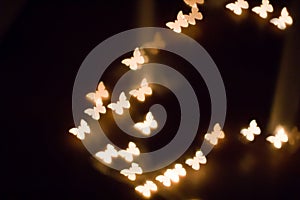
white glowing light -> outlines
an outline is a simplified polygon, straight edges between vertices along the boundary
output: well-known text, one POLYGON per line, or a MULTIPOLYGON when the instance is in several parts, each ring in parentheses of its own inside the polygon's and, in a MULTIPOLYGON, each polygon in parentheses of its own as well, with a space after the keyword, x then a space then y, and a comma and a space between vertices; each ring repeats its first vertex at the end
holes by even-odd
POLYGON ((134 181, 136 180, 136 174, 142 174, 143 172, 142 168, 141 167, 140 168, 138 164, 134 163, 132 163, 130 168, 128 169, 124 169, 119 172, 125 176, 127 176, 129 180, 134 181))
POLYGON ((287 7, 284 7, 281 12, 281 16, 278 18, 274 18, 270 20, 270 24, 271 23, 278 27, 278 28, 282 30, 286 29, 287 25, 291 25, 293 24, 293 20, 291 16, 289 16, 289 14, 286 8, 287 7))
POLYGON ((185 168, 183 168, 182 164, 175 164, 174 170, 178 175, 183 177, 186 176, 186 172, 185 168))
POLYGON ((112 158, 114 158, 118 157, 118 153, 115 149, 111 144, 107 144, 106 150, 104 151, 100 151, 95 154, 96 157, 104 161, 105 163, 110 164, 111 164, 112 160, 112 158))
POLYGON ((276 132, 275 136, 270 136, 266 138, 266 140, 273 144, 275 148, 280 149, 282 147, 282 143, 288 141, 288 137, 283 128, 278 128, 277 133, 276 132))
POLYGON ((140 101, 145 101, 145 95, 151 95, 152 93, 152 88, 150 87, 149 86, 147 81, 146 78, 144 78, 141 83, 140 86, 140 88, 136 89, 130 91, 129 94, 135 97, 140 101))
POLYGON ((226 8, 232 11, 237 15, 241 15, 242 13, 242 9, 248 9, 249 7, 249 5, 247 1, 243 0, 238 0, 233 3, 230 3, 226 5, 226 8))
POLYGON ((197 7, 197 4, 204 4, 204 0, 184 0, 185 3, 191 7, 197 7))
POLYGON ((148 198, 151 197, 151 191, 157 191, 157 185, 151 181, 148 181, 148 179, 144 185, 140 185, 135 188, 135 190, 142 194, 143 196, 148 198))
POLYGON ((171 182, 179 183, 179 178, 180 176, 184 176, 186 175, 186 171, 182 166, 181 164, 175 164, 175 165, 174 169, 167 169, 163 175, 160 175, 156 177, 156 180, 162 183, 164 186, 169 187, 171 186, 171 182))
POLYGON ((102 98, 107 98, 109 97, 109 93, 108 92, 105 88, 105 86, 103 82, 101 81, 98 85, 97 89, 95 93, 92 92, 87 94, 86 97, 91 100, 95 103, 100 100, 101 100, 102 103, 102 98))
POLYGON ((197 151, 194 157, 189 159, 187 159, 185 163, 190 166, 195 170, 199 170, 200 168, 200 164, 206 164, 207 160, 205 156, 203 154, 201 150, 199 151, 197 151))
POLYGON ((135 49, 133 53, 133 57, 122 60, 122 64, 126 65, 127 67, 128 65, 131 70, 136 70, 141 66, 139 65, 144 64, 145 60, 143 56, 142 56, 140 51, 138 47, 136 48, 135 49))
POLYGON ((246 129, 242 129, 240 133, 244 136, 245 136, 247 140, 252 141, 254 140, 254 135, 260 135, 261 131, 261 130, 257 125, 256 121, 254 120, 253 119, 250 123, 249 127, 246 129))
POLYGON ((158 126, 157 122, 154 118, 151 112, 148 112, 146 116, 146 120, 143 122, 139 122, 134 125, 135 128, 139 130, 145 135, 150 135, 151 131, 151 129, 156 129, 158 126))
POLYGON ((77 129, 75 126, 75 128, 71 128, 69 131, 69 133, 71 133, 76 136, 77 136, 78 139, 83 140, 85 139, 85 133, 88 134, 90 133, 90 128, 88 124, 85 120, 81 119, 80 124, 77 129))
POLYGON ((123 114, 124 110, 125 107, 126 109, 130 108, 130 103, 127 99, 124 92, 122 92, 119 97, 119 101, 116 102, 118 103, 110 103, 107 107, 113 110, 116 114, 121 115, 123 114))
POLYGON ((191 11, 192 12, 188 14, 190 15, 185 15, 184 14, 185 18, 189 24, 194 25, 196 24, 196 19, 198 20, 202 20, 203 18, 203 16, 201 12, 198 11, 200 10, 196 7, 192 7, 191 11))
POLYGON ((252 11, 259 15, 262 18, 267 18, 268 12, 271 12, 269 13, 273 12, 273 7, 269 2, 269 0, 262 0, 262 4, 259 6, 252 8, 252 11))
POLYGON ((139 150, 134 142, 129 142, 128 147, 126 150, 121 150, 117 153, 121 156, 120 157, 124 158, 127 162, 132 162, 133 160, 133 156, 139 156, 140 154, 140 150, 139 150))
POLYGON ((220 125, 219 124, 218 122, 216 125, 215 123, 214 130, 213 129, 212 133, 209 133, 205 134, 205 139, 211 143, 213 145, 217 145, 218 141, 218 139, 223 139, 225 136, 224 132, 222 130, 220 125))
POLYGON ((183 11, 179 11, 177 15, 177 20, 174 21, 176 22, 167 22, 166 25, 168 27, 174 31, 175 32, 180 33, 181 31, 181 27, 188 27, 188 23, 185 17, 182 12, 183 11))
POLYGON ((96 106, 92 107, 94 108, 89 108, 85 110, 84 109, 84 113, 85 113, 90 116, 95 120, 99 120, 100 118, 100 113, 103 114, 107 113, 106 112, 106 109, 104 105, 103 107, 103 103, 101 99, 98 99, 96 102, 96 106))

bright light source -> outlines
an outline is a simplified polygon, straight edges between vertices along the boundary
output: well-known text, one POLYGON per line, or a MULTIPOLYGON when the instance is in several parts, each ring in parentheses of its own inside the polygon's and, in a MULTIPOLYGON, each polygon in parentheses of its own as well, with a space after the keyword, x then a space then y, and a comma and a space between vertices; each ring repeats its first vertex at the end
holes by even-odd
POLYGON ((280 127, 275 130, 277 130, 275 136, 270 136, 266 138, 266 140, 273 144, 275 148, 280 149, 282 147, 282 143, 288 141, 288 137, 284 129, 285 128, 280 127))
POLYGON ((236 2, 227 4, 226 7, 227 8, 232 11, 237 15, 241 15, 242 13, 242 9, 248 9, 249 7, 249 5, 247 1, 243 0, 237 0, 236 2))
POLYGON ((261 132, 260 128, 257 125, 256 121, 254 120, 253 119, 250 123, 249 127, 245 129, 242 129, 240 133, 244 136, 245 136, 247 140, 252 141, 254 140, 254 135, 259 135, 261 132))
POLYGON ((155 192, 156 190, 157 192, 157 188, 156 184, 151 181, 148 181, 148 179, 144 185, 140 185, 135 188, 135 190, 142 194, 143 196, 148 198, 151 197, 151 191, 155 192))

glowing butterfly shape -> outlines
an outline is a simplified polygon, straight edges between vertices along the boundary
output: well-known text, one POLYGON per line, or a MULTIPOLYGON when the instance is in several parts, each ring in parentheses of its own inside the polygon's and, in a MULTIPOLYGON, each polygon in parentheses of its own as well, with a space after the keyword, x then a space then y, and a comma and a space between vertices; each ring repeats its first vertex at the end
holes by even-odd
POLYGON ((164 186, 169 187, 171 186, 171 182, 175 182, 175 183, 179 182, 179 178, 180 176, 184 176, 186 175, 186 171, 182 166, 181 164, 175 164, 175 165, 174 169, 167 169, 164 175, 160 175, 156 177, 156 180, 162 183, 164 186))
POLYGON ((269 0, 262 0, 262 5, 252 8, 252 11, 259 15, 262 18, 267 18, 268 12, 273 12, 273 7, 269 2, 269 0))
POLYGON ((124 169, 119 172, 125 176, 127 176, 129 180, 134 181, 136 180, 136 174, 142 174, 143 172, 142 168, 141 167, 140 168, 138 164, 134 163, 132 163, 130 168, 128 169, 124 169))
POLYGON ((175 164, 174 171, 174 173, 175 171, 177 175, 182 176, 186 176, 186 172, 185 168, 182 168, 184 167, 180 164, 175 164))
POLYGON ((79 128, 71 128, 69 131, 69 133, 71 133, 76 136, 77 136, 78 139, 83 140, 85 139, 85 133, 88 134, 90 133, 90 128, 88 124, 85 120, 81 119, 80 124, 78 127, 79 128))
POLYGON ((249 5, 247 1, 243 0, 238 0, 233 3, 230 3, 226 5, 226 8, 232 11, 237 15, 241 15, 242 13, 242 9, 248 9, 249 7, 249 5))
POLYGON ((139 122, 134 125, 135 128, 139 130, 145 135, 150 135, 151 131, 151 129, 156 129, 158 126, 157 122, 154 118, 151 112, 148 112, 146 116, 146 120, 143 122, 139 122))
POLYGON ((221 128, 219 124, 217 124, 219 123, 215 124, 214 129, 215 130, 211 132, 213 133, 209 133, 205 134, 205 139, 211 143, 213 145, 217 145, 218 141, 218 139, 222 139, 226 136, 225 135, 221 128))
POLYGON ((125 107, 126 109, 130 108, 130 104, 126 97, 124 92, 122 92, 119 97, 119 101, 116 102, 118 103, 110 103, 107 107, 113 110, 116 114, 121 115, 123 114, 124 110, 125 107))
POLYGON ((147 182, 143 185, 140 185, 135 188, 135 190, 142 194, 143 196, 148 198, 151 197, 151 191, 157 191, 157 185, 151 181, 145 181, 147 182))
POLYGON ((98 99, 96 102, 96 106, 92 107, 94 108, 89 108, 85 110, 84 109, 84 113, 85 113, 90 116, 95 120, 99 120, 100 118, 100 113, 104 114, 105 112, 106 114, 106 109, 103 105, 103 103, 101 99, 98 99))
POLYGON ((174 31, 175 32, 180 33, 181 31, 181 27, 188 27, 188 23, 185 17, 182 12, 183 11, 179 11, 177 15, 177 20, 174 21, 176 22, 167 22, 166 25, 168 27, 174 31))
POLYGON ((206 157, 203 154, 201 150, 199 151, 197 151, 195 155, 196 156, 191 159, 187 159, 185 163, 190 166, 195 170, 199 170, 200 168, 200 164, 205 164, 207 161, 206 157))
POLYGON ((142 56, 140 51, 138 47, 136 48, 135 49, 133 53, 133 57, 122 60, 122 64, 126 65, 127 67, 128 65, 131 70, 137 70, 139 67, 139 65, 144 64, 145 60, 143 56, 142 56))
POLYGON ((259 135, 261 132, 260 128, 257 125, 256 121, 254 120, 253 119, 250 123, 249 127, 246 129, 242 129, 240 133, 244 136, 245 136, 247 140, 252 141, 254 140, 254 135, 259 135))
POLYGON ((105 163, 110 164, 111 164, 112 160, 112 158, 114 158, 118 157, 118 153, 115 149, 111 144, 107 144, 106 150, 104 151, 100 151, 95 154, 96 157, 104 161, 105 163))
POLYGON ((118 152, 120 156, 126 160, 128 162, 132 162, 133 160, 133 156, 138 156, 140 155, 140 151, 137 147, 135 143, 131 142, 129 142, 128 147, 126 150, 121 150, 118 152))
POLYGON ((167 169, 167 171, 163 174, 165 175, 160 175, 156 177, 156 180, 162 183, 164 186, 169 187, 171 186, 171 181, 176 183, 179 182, 179 176, 175 171, 171 169, 167 169))
POLYGON ((286 8, 287 7, 284 7, 281 12, 281 16, 278 18, 274 18, 270 20, 270 23, 274 24, 276 26, 280 29, 282 30, 286 29, 287 24, 288 25, 292 25, 293 21, 292 17, 288 15, 290 14, 288 12, 286 8))
POLYGON ((105 88, 105 86, 103 82, 101 81, 98 85, 97 89, 95 93, 91 92, 93 93, 88 93, 86 96, 87 98, 91 100, 95 103, 97 103, 97 101, 101 100, 102 102, 102 98, 107 98, 109 97, 109 93, 108 92, 105 88))
POLYGON ((189 13, 189 15, 185 15, 184 14, 185 18, 189 24, 194 25, 196 24, 196 19, 198 20, 202 20, 203 18, 203 16, 201 12, 197 12, 199 11, 197 7, 192 7, 191 11, 193 12, 189 13))
POLYGON ((185 3, 191 7, 197 7, 197 4, 204 4, 204 0, 184 0, 185 3))
POLYGON ((146 78, 144 78, 141 83, 139 88, 137 90, 135 89, 130 91, 129 94, 135 97, 140 101, 145 101, 145 95, 150 95, 152 94, 152 90, 151 87, 148 86, 148 82, 147 82, 146 78))
POLYGON ((266 138, 266 140, 273 144, 275 148, 280 149, 282 147, 282 143, 288 141, 288 137, 283 128, 280 128, 277 132, 275 136, 270 136, 266 138))

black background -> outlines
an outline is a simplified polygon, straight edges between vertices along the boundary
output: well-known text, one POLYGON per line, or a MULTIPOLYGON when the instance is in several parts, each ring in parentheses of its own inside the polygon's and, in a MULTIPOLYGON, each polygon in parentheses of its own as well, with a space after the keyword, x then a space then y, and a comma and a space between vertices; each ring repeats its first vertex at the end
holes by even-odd
MULTIPOLYGON (((165 27, 165 23, 175 19, 177 12, 182 9, 186 14, 190 9, 181 1, 154 1, 153 21, 140 22, 141 9, 148 9, 139 6, 141 1, 98 1, 94 0, 86 1, 81 0, 67 1, 19 1, 1 0, 0 5, 0 53, 2 106, 5 116, 2 120, 2 142, 1 147, 4 157, 1 162, 1 198, 8 199, 139 199, 131 184, 112 176, 102 174, 93 166, 90 155, 78 139, 67 133, 73 125, 71 105, 72 89, 76 74, 83 60, 94 47, 107 38, 122 31, 143 26, 152 26, 165 27)), ((219 7, 211 1, 200 8, 206 18, 195 26, 182 31, 198 41, 209 53, 217 65, 223 77, 227 93, 228 109, 225 127, 226 139, 208 155, 208 164, 197 173, 190 171, 190 175, 172 190, 159 191, 153 199, 299 199, 300 173, 299 150, 286 147, 281 150, 274 150, 264 139, 269 132, 263 131, 262 136, 258 137, 254 143, 244 143, 239 134, 241 127, 246 126, 251 118, 256 118, 262 130, 267 130, 278 76, 287 39, 293 41, 291 45, 293 64, 299 68, 299 33, 299 3, 295 1, 274 1, 274 16, 279 16, 282 7, 286 5, 294 19, 294 25, 285 31, 280 31, 272 25, 249 11, 241 17, 232 15, 229 11, 224 9, 225 1, 218 1, 219 7)), ((298 117, 293 123, 299 127, 300 118, 298 109, 298 117)), ((159 148, 165 140, 157 140, 156 144, 159 148)), ((197 148, 197 141, 191 149, 197 148)), ((193 83, 198 80, 191 76, 193 83)), ((257 5, 252 1, 249 5, 257 5)))

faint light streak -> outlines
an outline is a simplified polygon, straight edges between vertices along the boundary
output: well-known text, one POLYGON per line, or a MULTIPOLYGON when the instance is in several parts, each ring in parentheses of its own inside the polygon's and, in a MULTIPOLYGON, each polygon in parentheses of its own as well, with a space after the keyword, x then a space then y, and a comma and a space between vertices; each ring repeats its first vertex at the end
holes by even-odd
POLYGON ((252 11, 259 15, 260 17, 265 19, 266 17, 267 19, 268 13, 268 12, 272 13, 273 12, 273 8, 272 4, 269 3, 269 0, 262 0, 262 4, 259 6, 252 8, 252 11))
POLYGON ((218 141, 218 139, 222 139, 225 138, 225 135, 221 128, 220 124, 218 123, 216 123, 214 127, 214 130, 210 133, 206 133, 204 137, 208 141, 213 145, 217 145, 218 141))
POLYGON ((127 66, 132 70, 136 70, 140 68, 142 63, 143 65, 145 61, 145 60, 143 56, 142 56, 140 51, 138 47, 136 48, 135 49, 133 53, 133 57, 125 59, 124 59, 120 62, 123 62, 121 63, 127 66))
POLYGON ((149 85, 146 78, 144 78, 141 83, 140 86, 140 88, 136 89, 130 91, 129 94, 137 98, 137 100, 141 101, 142 102, 146 101, 145 100, 145 96, 148 95, 152 95, 152 89, 149 85))
POLYGON ((117 153, 121 156, 120 157, 124 158, 127 162, 132 162, 133 160, 133 156, 139 156, 140 154, 140 152, 139 148, 137 148, 136 144, 133 142, 129 142, 128 147, 126 150, 121 150, 117 153))
POLYGON ((139 175, 143 173, 143 171, 141 167, 138 167, 140 166, 136 163, 131 163, 131 167, 128 169, 124 169, 120 171, 121 174, 128 177, 129 180, 134 181, 136 180, 136 174, 140 174, 139 175))
POLYGON ((75 128, 71 128, 69 131, 69 133, 73 134, 73 135, 77 136, 78 139, 83 140, 85 139, 85 134, 89 134, 90 132, 90 128, 88 124, 85 120, 81 119, 80 124, 77 129, 75 126, 75 128))
MULTIPOLYGON (((155 46, 156 47, 155 49, 151 49, 150 52, 151 53, 155 55, 159 52, 159 49, 161 49, 165 48, 166 44, 161 35, 159 32, 156 32, 154 36, 153 41, 148 42, 143 44, 142 47, 142 48, 146 48, 151 46, 155 46)), ((143 56, 145 57, 144 54, 143 56)), ((146 63, 146 60, 145 61, 146 63)))
POLYGON ((275 136, 270 136, 266 138, 266 140, 273 144, 275 148, 280 149, 282 146, 283 141, 285 144, 288 140, 288 136, 285 131, 283 127, 279 126, 280 127, 277 127, 275 136))
POLYGON ((144 185, 140 185, 135 188, 135 190, 142 194, 143 196, 148 198, 151 197, 151 191, 154 192, 158 190, 156 189, 158 189, 156 184, 154 182, 147 180, 145 184, 144 185))
POLYGON ((249 127, 241 130, 240 133, 244 136, 245 136, 247 140, 252 141, 254 140, 254 136, 256 135, 260 135, 261 131, 261 130, 257 125, 256 120, 252 120, 250 123, 249 127))
POLYGON ((151 129, 156 129, 158 127, 158 123, 157 122, 154 118, 151 112, 148 112, 146 116, 146 118, 144 122, 139 122, 135 124, 134 123, 134 128, 138 129, 142 133, 145 135, 150 135, 151 133, 151 129))
POLYGON ((117 113, 115 114, 122 115, 124 111, 123 109, 126 108, 126 109, 130 108, 130 102, 128 101, 124 92, 122 92, 119 97, 119 101, 116 102, 118 103, 110 103, 107 107, 111 109, 117 113))
POLYGON ((238 0, 233 3, 230 3, 226 5, 226 8, 232 11, 237 15, 241 15, 242 13, 242 9, 248 9, 249 7, 249 5, 247 1, 243 0, 238 0))
POLYGON ((281 16, 278 17, 280 18, 274 18, 270 20, 270 23, 274 24, 276 26, 280 29, 282 30, 286 29, 287 25, 291 25, 293 24, 293 20, 291 16, 289 14, 286 7, 284 7, 281 12, 281 16))
POLYGON ((100 151, 95 154, 96 157, 104 161, 105 163, 110 164, 112 163, 112 158, 114 158, 118 157, 118 153, 115 149, 111 144, 107 144, 106 150, 104 151, 100 151))

